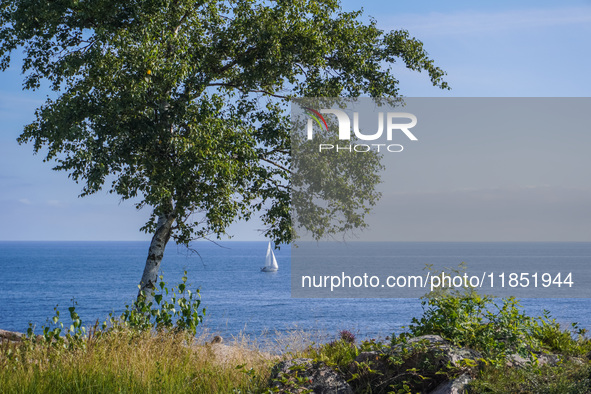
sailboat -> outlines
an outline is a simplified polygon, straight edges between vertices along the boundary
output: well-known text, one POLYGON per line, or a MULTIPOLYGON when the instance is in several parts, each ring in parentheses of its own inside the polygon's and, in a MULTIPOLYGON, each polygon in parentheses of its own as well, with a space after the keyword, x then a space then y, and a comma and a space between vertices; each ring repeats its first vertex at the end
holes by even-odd
POLYGON ((276 272, 278 269, 278 265, 274 254, 272 249, 271 248, 271 243, 269 242, 265 260, 265 266, 261 268, 261 271, 266 272, 276 272))

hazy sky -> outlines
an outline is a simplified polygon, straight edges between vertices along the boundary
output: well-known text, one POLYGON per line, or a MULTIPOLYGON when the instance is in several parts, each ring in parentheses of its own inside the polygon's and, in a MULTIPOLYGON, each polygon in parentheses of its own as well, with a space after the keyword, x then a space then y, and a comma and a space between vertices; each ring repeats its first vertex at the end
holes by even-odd
MULTIPOLYGON (((424 42, 426 50, 448 74, 446 79, 452 87, 452 91, 439 91, 431 86, 426 75, 413 73, 400 67, 399 73, 401 91, 405 96, 425 97, 587 97, 591 91, 591 77, 588 70, 591 59, 591 48, 587 41, 591 34, 591 1, 504 1, 484 2, 462 1, 364 1, 365 13, 374 17, 381 29, 405 28, 424 42)), ((589 177, 584 169, 590 168, 581 151, 590 145, 579 138, 558 138, 561 156, 570 160, 565 168, 579 168, 575 173, 569 172, 551 179, 569 179, 565 182, 544 182, 543 171, 532 167, 533 180, 509 181, 505 178, 479 177, 476 171, 466 171, 462 177, 467 182, 432 182, 427 185, 409 183, 406 204, 406 221, 415 236, 399 240, 590 240, 585 222, 589 222, 589 177), (546 208, 528 203, 535 187, 550 201, 560 201, 553 207, 568 205, 562 214, 545 218, 545 227, 553 222, 560 224, 560 232, 531 232, 517 224, 509 229, 492 208, 485 216, 476 204, 482 198, 519 199, 515 207, 528 208, 540 213, 546 208), (467 220, 454 221, 449 209, 455 203, 482 213, 469 217, 485 229, 474 239, 467 239, 475 232, 466 231, 467 220), (444 195, 448 205, 441 205, 444 213, 436 215, 411 215, 418 202, 434 209, 444 195), (478 188, 478 198, 469 197, 478 188)), ((15 140, 24 125, 33 120, 34 109, 44 101, 47 91, 22 92, 18 66, 0 75, 0 210, 4 223, 0 228, 0 240, 138 240, 150 238, 138 231, 149 215, 148 210, 137 212, 130 202, 120 203, 117 196, 102 194, 78 199, 80 187, 67 178, 67 174, 51 171, 51 163, 43 163, 41 156, 32 156, 32 146, 19 146, 15 140)), ((435 165, 453 168, 461 163, 467 166, 482 155, 491 135, 475 134, 469 142, 479 149, 464 151, 461 160, 438 156, 435 165)), ((540 158, 540 152, 523 143, 512 145, 511 159, 523 162, 522 170, 540 158)), ((241 224, 234 227, 233 232, 237 240, 261 239, 254 224, 241 224)), ((342 5, 347 9, 357 9, 359 2, 347 0, 342 5)), ((490 171, 503 160, 490 154, 490 171)), ((402 233, 404 227, 398 226, 394 230, 402 233)))
POLYGON ((412 130, 418 141, 410 141, 402 136, 404 152, 384 154, 382 198, 370 219, 370 230, 362 234, 362 240, 381 241, 591 241, 591 156, 588 151, 591 144, 591 98, 410 98, 404 110, 416 115, 419 121, 412 130))

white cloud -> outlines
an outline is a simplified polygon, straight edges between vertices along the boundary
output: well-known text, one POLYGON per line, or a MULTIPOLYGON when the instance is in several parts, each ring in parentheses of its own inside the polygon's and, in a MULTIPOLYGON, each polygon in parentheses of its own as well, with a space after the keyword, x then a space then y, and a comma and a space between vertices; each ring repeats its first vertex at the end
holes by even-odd
POLYGON ((25 198, 17 200, 22 204, 26 205, 30 205, 32 204, 30 200, 25 198))
POLYGON ((497 33, 512 30, 527 30, 560 26, 589 25, 591 21, 591 7, 579 7, 560 8, 546 9, 526 9, 497 12, 467 11, 452 13, 408 14, 396 16, 392 28, 402 28, 407 29, 413 34, 442 36, 447 35, 457 35, 487 33, 497 33))

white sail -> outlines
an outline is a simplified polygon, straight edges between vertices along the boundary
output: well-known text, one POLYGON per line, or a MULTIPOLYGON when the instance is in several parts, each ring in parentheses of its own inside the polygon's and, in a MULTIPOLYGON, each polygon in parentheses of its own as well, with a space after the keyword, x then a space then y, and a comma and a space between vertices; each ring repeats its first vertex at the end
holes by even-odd
POLYGON ((271 248, 271 243, 269 242, 266 256, 265 261, 265 266, 260 270, 267 272, 273 272, 278 270, 278 265, 274 254, 272 249, 271 248))

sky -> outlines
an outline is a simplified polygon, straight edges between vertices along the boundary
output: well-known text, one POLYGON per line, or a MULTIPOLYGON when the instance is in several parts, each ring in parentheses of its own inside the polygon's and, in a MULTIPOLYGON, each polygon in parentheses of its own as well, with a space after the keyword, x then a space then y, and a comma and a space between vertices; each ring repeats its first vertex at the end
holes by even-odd
MULTIPOLYGON (((446 80, 453 90, 445 91, 432 87, 426 75, 408 71, 401 66, 397 70, 401 93, 409 97, 588 97, 591 91, 591 46, 587 43, 591 33, 591 1, 482 1, 396 1, 363 1, 366 18, 371 15, 377 22, 378 27, 385 30, 406 29, 414 36, 423 41, 425 48, 437 65, 447 72, 446 80)), ((138 231, 150 214, 148 210, 137 211, 130 201, 121 202, 117 196, 104 193, 78 199, 81 187, 70 180, 66 173, 51 171, 52 163, 44 163, 41 156, 34 156, 30 145, 19 145, 15 142, 24 125, 34 120, 34 109, 44 102, 48 90, 22 91, 20 69, 15 66, 0 75, 0 213, 5 224, 0 227, 0 240, 148 240, 149 236, 138 231)), ((459 230, 467 224, 450 220, 445 223, 449 230, 444 237, 436 231, 421 236, 421 229, 430 228, 429 218, 426 214, 421 221, 415 221, 415 236, 404 240, 456 240, 508 240, 502 224, 490 222, 492 227, 478 238, 469 239, 469 232, 459 230)), ((230 231, 236 240, 263 240, 256 223, 238 223, 230 231)), ((590 240, 576 235, 581 229, 579 221, 569 229, 567 222, 560 240, 590 240)), ((567 189, 587 190, 589 181, 582 172, 573 178, 567 189)), ((527 235, 513 234, 512 240, 556 240, 552 234, 527 235)), ((460 185, 451 183, 439 185, 438 193, 456 193, 460 185)), ((492 179, 489 184, 478 186, 490 190, 512 186, 492 179)), ((344 0, 343 9, 351 10, 359 8, 358 1, 344 0)), ((463 179, 479 179, 476 171, 467 171, 463 179)), ((534 185, 514 184, 515 188, 549 186, 540 182, 534 185)), ((529 152, 525 149, 519 152, 524 163, 528 162, 529 152)), ((475 151, 461 159, 469 160, 479 153, 475 151)), ((580 142, 572 141, 572 147, 581 148, 580 142)), ((475 139, 473 144, 481 145, 486 141, 475 139)), ((568 157, 568 140, 563 148, 568 157)), ((570 216, 581 218, 575 210, 570 216)), ((456 162, 448 157, 450 167, 456 162)), ((576 197, 568 194, 566 200, 576 197)))
POLYGON ((591 136, 588 129, 591 122, 591 98, 409 98, 403 111, 413 113, 420 120, 412 130, 418 140, 413 142, 400 135, 404 152, 383 154, 382 197, 369 220, 369 231, 362 232, 362 240, 375 241, 591 241, 591 180, 589 176, 591 136))

